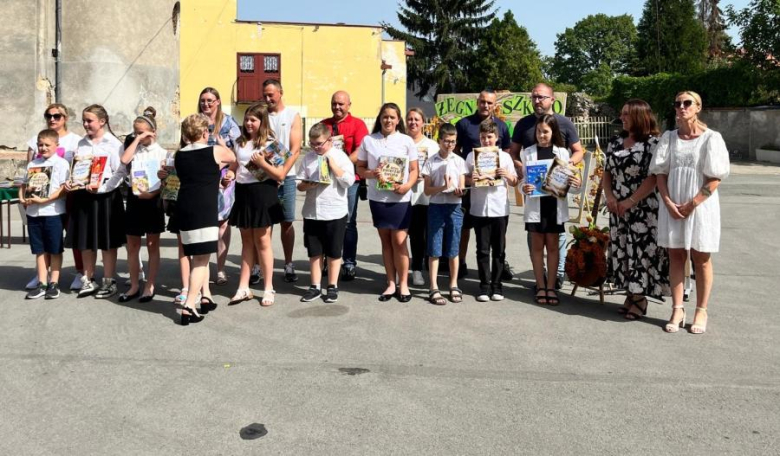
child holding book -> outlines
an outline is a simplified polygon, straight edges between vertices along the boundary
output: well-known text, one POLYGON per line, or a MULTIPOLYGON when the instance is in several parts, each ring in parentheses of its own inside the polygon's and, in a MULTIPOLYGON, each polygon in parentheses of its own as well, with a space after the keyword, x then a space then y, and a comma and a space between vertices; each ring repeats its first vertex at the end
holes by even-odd
POLYGON ((469 212, 472 217, 476 237, 478 270, 480 282, 480 291, 476 299, 482 303, 489 300, 500 301, 504 299, 501 281, 504 264, 503 260, 506 243, 506 233, 509 215, 509 207, 507 186, 517 186, 518 178, 510 155, 496 147, 498 136, 498 127, 490 117, 479 125, 479 135, 482 148, 492 148, 488 153, 498 155, 491 169, 482 168, 482 162, 476 154, 484 153, 479 150, 471 151, 465 160, 469 175, 467 181, 471 186, 471 206, 469 212), (490 185, 481 186, 482 182, 490 185))
POLYGON ((273 305, 275 301, 275 291, 273 287, 273 254, 271 237, 273 226, 282 222, 284 218, 283 208, 277 196, 279 182, 286 178, 283 165, 277 166, 268 161, 274 156, 273 150, 280 150, 270 126, 267 105, 263 103, 258 103, 249 107, 245 114, 242 129, 242 135, 237 141, 237 161, 232 165, 228 177, 235 173, 236 189, 236 196, 229 220, 230 225, 239 228, 242 241, 241 268, 238 288, 229 305, 252 299, 253 295, 249 288, 251 270, 257 259, 262 269, 264 285, 264 292, 260 305, 265 306, 273 305))
POLYGON ((26 299, 37 299, 45 296, 46 299, 57 299, 60 294, 58 282, 62 263, 63 241, 63 229, 62 218, 65 213, 65 204, 63 187, 69 176, 69 163, 57 154, 59 135, 54 129, 45 129, 38 134, 36 147, 37 155, 27 164, 27 174, 19 193, 19 201, 26 208, 27 222, 32 254, 36 256, 36 265, 38 285, 27 293, 26 299), (51 272, 50 278, 48 270, 50 266, 51 272), (46 260, 49 256, 49 267, 46 260))
POLYGON ((309 143, 312 150, 305 155, 297 171, 297 178, 302 181, 297 185, 298 190, 307 192, 302 212, 303 217, 304 243, 308 253, 311 271, 311 285, 302 298, 301 302, 309 302, 321 298, 322 259, 324 254, 328 262, 328 284, 324 300, 328 303, 338 302, 338 278, 340 271, 344 237, 348 218, 348 190, 355 181, 354 170, 350 159, 342 150, 332 147, 331 132, 326 125, 319 123, 313 126, 309 133, 309 143))
POLYGON ((165 229, 165 218, 160 198, 160 185, 157 174, 162 162, 167 158, 167 151, 156 142, 156 110, 148 106, 141 116, 137 117, 133 123, 134 139, 123 151, 121 158, 123 164, 130 167, 132 189, 127 196, 125 233, 127 238, 127 246, 130 277, 130 289, 119 296, 119 302, 127 302, 140 296, 139 302, 148 302, 153 299, 155 292, 154 286, 160 262, 160 235, 165 229), (149 260, 149 272, 144 285, 143 294, 139 283, 141 238, 146 235, 146 244, 149 260))
MULTIPOLYGON (((545 249, 547 256, 547 271, 553 271, 557 269, 559 258, 559 247, 558 242, 559 234, 565 232, 564 223, 569 220, 567 197, 559 198, 550 195, 531 198, 526 196, 524 218, 526 229, 531 235, 531 256, 536 284, 535 300, 537 304, 559 305, 559 299, 555 288, 556 276, 549 274, 545 284, 544 269, 544 261, 545 249)), ((521 152, 521 161, 527 169, 529 162, 559 159, 568 164, 570 153, 564 146, 564 141, 556 118, 552 115, 543 115, 537 122, 535 131, 537 143, 521 152)), ((525 195, 531 195, 537 187, 524 179, 521 188, 525 195)), ((569 178, 569 184, 574 187, 580 187, 580 177, 573 173, 569 178)))
POLYGON ((458 288, 459 246, 463 221, 463 214, 461 210, 461 200, 464 194, 465 178, 468 171, 464 160, 454 153, 457 134, 455 126, 449 123, 443 123, 438 132, 439 139, 438 152, 429 156, 421 172, 424 179, 424 192, 429 198, 427 225, 427 244, 430 286, 429 291, 429 300, 432 304, 445 305, 446 301, 438 289, 437 277, 440 257, 444 257, 448 260, 450 277, 449 286, 449 295, 451 302, 462 302, 462 291, 458 288))
POLYGON ((97 299, 106 299, 117 293, 117 286, 114 278, 117 258, 117 248, 125 244, 126 238, 124 231, 124 205, 119 188, 127 174, 126 167, 121 164, 120 151, 122 144, 111 132, 109 117, 105 109, 99 105, 90 105, 82 111, 82 125, 87 135, 80 141, 74 157, 74 162, 70 180, 65 183, 65 190, 74 192, 72 211, 70 215, 65 243, 66 247, 81 251, 86 279, 83 286, 78 293, 78 298, 94 294, 97 299), (98 249, 102 252, 104 274, 100 287, 94 280, 98 249), (84 173, 75 171, 84 169, 85 162, 89 171, 86 179, 82 180, 84 173))

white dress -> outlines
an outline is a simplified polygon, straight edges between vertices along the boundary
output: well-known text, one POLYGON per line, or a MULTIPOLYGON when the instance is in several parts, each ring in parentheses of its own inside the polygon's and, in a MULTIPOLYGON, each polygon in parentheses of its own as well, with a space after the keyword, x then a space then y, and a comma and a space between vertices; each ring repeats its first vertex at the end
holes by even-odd
MULTIPOLYGON (((650 174, 662 174, 668 176, 667 184, 670 198, 677 204, 683 204, 691 200, 700 190, 707 178, 725 179, 729 173, 729 157, 725 143, 720 133, 708 129, 696 139, 688 140, 679 139, 677 130, 665 132, 654 150, 650 170, 650 174)), ((686 218, 680 220, 672 219, 665 204, 660 204, 658 226, 658 243, 661 247, 692 249, 702 252, 718 252, 721 226, 718 192, 717 190, 686 218)))

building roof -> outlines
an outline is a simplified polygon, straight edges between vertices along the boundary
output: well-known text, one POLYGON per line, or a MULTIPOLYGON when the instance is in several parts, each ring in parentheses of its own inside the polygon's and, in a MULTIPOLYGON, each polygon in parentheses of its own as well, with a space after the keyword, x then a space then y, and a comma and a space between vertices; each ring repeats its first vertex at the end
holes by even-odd
POLYGON ((338 23, 326 23, 304 22, 292 22, 272 21, 250 20, 238 20, 237 18, 236 23, 248 23, 262 25, 285 25, 308 26, 346 27, 369 28, 384 28, 378 24, 373 25, 359 24, 348 24, 340 22, 338 23))

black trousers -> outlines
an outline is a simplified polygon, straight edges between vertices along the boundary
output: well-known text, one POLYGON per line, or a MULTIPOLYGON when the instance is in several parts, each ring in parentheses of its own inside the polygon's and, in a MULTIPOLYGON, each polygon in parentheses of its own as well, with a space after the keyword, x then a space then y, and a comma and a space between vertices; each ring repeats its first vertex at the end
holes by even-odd
POLYGON ((506 245, 506 234, 509 216, 502 217, 471 217, 476 237, 478 271, 479 275, 481 292, 487 293, 491 290, 498 292, 502 291, 501 276, 503 271, 506 245))
POLYGON ((409 232, 411 252, 411 271, 422 271, 426 260, 427 242, 428 210, 428 205, 413 205, 412 210, 411 223, 409 228, 409 232))

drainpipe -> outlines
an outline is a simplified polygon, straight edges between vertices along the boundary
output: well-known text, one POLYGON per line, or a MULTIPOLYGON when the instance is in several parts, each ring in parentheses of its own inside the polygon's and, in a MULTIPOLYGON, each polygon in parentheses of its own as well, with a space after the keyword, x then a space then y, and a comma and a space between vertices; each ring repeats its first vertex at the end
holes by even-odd
POLYGON ((55 98, 56 102, 61 103, 63 102, 63 97, 61 85, 62 77, 61 53, 62 25, 62 0, 56 0, 55 29, 55 48, 53 52, 55 60, 55 98))
POLYGON ((382 105, 386 104, 385 103, 385 76, 386 72, 388 69, 392 69, 392 65, 387 64, 383 59, 380 68, 382 70, 381 77, 381 95, 382 105))

